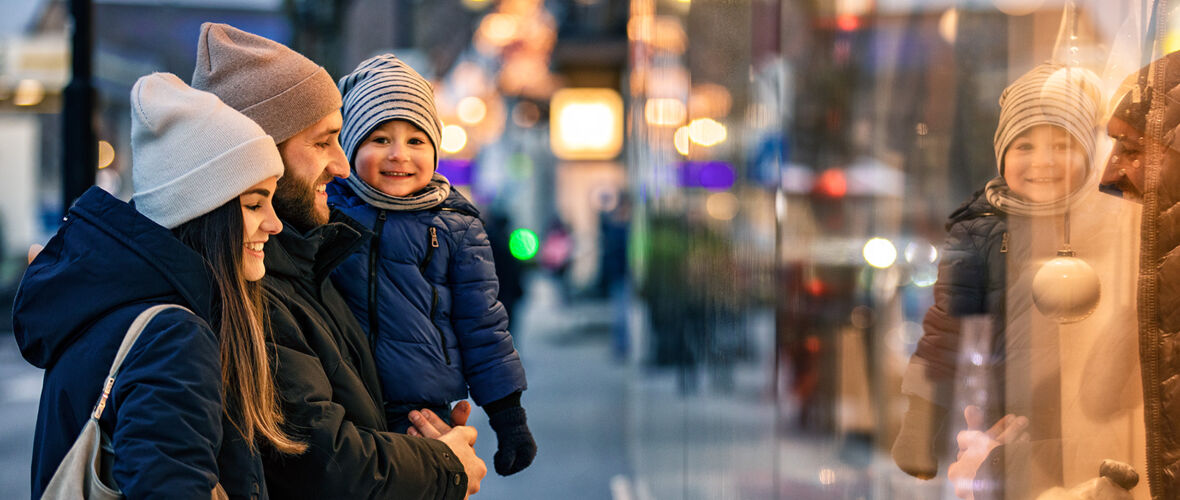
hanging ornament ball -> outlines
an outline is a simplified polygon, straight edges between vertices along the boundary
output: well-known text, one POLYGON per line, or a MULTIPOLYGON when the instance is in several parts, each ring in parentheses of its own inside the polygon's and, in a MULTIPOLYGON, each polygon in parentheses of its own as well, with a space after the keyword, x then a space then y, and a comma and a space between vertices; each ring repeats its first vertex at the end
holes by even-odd
POLYGON ((1035 274, 1032 285, 1032 293, 1034 304, 1042 314, 1061 323, 1071 323, 1080 321, 1088 317, 1097 307, 1100 297, 1100 282, 1093 268, 1083 260, 1073 256, 1072 252, 1062 251, 1059 256, 1045 263, 1035 274))

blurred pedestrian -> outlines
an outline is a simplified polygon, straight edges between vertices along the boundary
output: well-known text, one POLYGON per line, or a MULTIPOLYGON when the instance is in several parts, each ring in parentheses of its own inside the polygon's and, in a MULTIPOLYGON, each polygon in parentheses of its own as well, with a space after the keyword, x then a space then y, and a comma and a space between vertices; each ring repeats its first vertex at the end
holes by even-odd
POLYGON ((517 318, 516 305, 524 295, 524 289, 522 283, 523 267, 521 261, 511 254, 510 245, 511 235, 513 231, 509 217, 503 211, 493 209, 486 226, 493 256, 499 287, 497 298, 503 305, 508 315, 508 330, 513 333, 514 343, 519 344, 520 330, 514 326, 520 324, 517 318))
POLYGON ((330 199, 335 207, 373 230, 374 239, 354 253, 331 275, 334 282, 370 338, 382 387, 389 428, 400 433, 410 428, 409 413, 416 408, 428 408, 440 415, 448 415, 452 402, 471 396, 485 410, 499 443, 494 466, 500 475, 510 475, 530 465, 537 446, 528 427, 520 396, 527 387, 524 370, 508 329, 508 312, 496 298, 499 285, 488 238, 476 208, 437 171, 442 132, 429 82, 391 53, 369 58, 338 82, 344 99, 341 143, 352 167, 352 175, 331 185, 330 199))
POLYGON ((131 94, 134 206, 123 202, 94 186, 75 203, 55 236, 33 260, 25 274, 15 303, 15 334, 24 358, 46 371, 36 429, 32 470, 32 498, 38 498, 89 417, 129 324, 143 311, 159 303, 186 306, 163 310, 149 323, 124 359, 99 424, 112 440, 114 486, 128 498, 206 498, 220 484, 231 498, 267 498, 259 444, 281 457, 303 452, 306 446, 284 432, 272 382, 258 280, 266 273, 261 250, 264 242, 283 228, 270 202, 284 168, 273 140, 259 126, 211 94, 192 89, 174 75, 159 73, 138 79, 131 94))
MULTIPOLYGON (((278 498, 432 498, 459 499, 477 491, 487 468, 474 453, 475 429, 433 422, 423 413, 411 412, 421 434, 436 439, 423 439, 387 431, 377 370, 365 334, 328 276, 348 255, 364 244, 370 233, 361 224, 327 206, 326 185, 335 177, 348 177, 347 160, 337 140, 342 124, 340 91, 325 70, 302 55, 274 41, 222 24, 206 23, 201 27, 193 86, 211 91, 258 123, 276 140, 286 172, 276 189, 274 204, 285 228, 264 246, 268 274, 262 281, 274 338, 270 347, 276 355, 276 384, 289 424, 308 443, 309 451, 295 458, 264 454, 268 488, 278 498)), ((452 419, 457 424, 465 423, 467 407, 458 404, 452 419)))

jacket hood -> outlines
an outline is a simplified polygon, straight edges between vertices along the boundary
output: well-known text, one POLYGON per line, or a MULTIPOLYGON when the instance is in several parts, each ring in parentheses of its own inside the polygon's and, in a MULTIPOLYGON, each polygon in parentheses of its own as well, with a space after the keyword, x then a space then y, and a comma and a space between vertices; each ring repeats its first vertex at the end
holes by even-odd
POLYGON ((172 235, 171 231, 151 221, 128 204, 93 186, 71 207, 61 227, 24 273, 15 299, 13 318, 15 336, 23 356, 32 364, 43 369, 52 366, 64 350, 97 320, 123 306, 136 303, 174 303, 188 307, 202 318, 210 318, 214 293, 214 284, 201 256, 172 235))

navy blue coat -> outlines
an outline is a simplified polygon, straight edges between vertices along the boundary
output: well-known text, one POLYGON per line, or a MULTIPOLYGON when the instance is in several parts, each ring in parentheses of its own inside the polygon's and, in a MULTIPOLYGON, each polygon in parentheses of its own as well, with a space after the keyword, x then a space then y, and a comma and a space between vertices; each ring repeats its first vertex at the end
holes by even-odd
POLYGON ((335 207, 372 230, 377 236, 351 256, 332 275, 332 279, 370 338, 387 405, 418 404, 438 406, 468 397, 468 389, 477 406, 486 404, 527 388, 524 370, 509 333, 507 311, 497 299, 498 287, 490 243, 476 208, 456 190, 439 206, 421 211, 393 211, 374 208, 355 195, 345 183, 333 182, 329 188, 329 198, 335 207), (375 299, 376 311, 370 311, 370 293, 375 299))
POLYGON ((127 204, 94 187, 71 208, 62 226, 25 272, 14 304, 14 333, 25 360, 46 370, 36 427, 32 468, 32 498, 37 499, 87 420, 124 334, 136 315, 152 305, 166 303, 184 305, 197 315, 173 308, 163 311, 149 324, 124 361, 100 424, 112 439, 115 454, 114 479, 128 498, 207 499, 219 479, 233 498, 266 498, 261 461, 223 419, 218 338, 206 322, 214 306, 214 285, 199 255, 174 237, 169 230, 144 217, 127 204))
POLYGON ((948 235, 941 251, 937 281, 933 287, 934 302, 923 319, 923 334, 910 361, 911 365, 923 368, 917 372, 923 375, 934 394, 919 394, 925 397, 933 397, 936 404, 949 407, 953 386, 959 380, 958 365, 962 339, 963 318, 976 315, 989 315, 992 321, 991 356, 988 362, 991 388, 989 414, 1003 410, 1007 327, 1007 291, 1009 287, 1008 259, 1027 260, 1029 249, 1027 241, 1009 241, 1009 216, 989 203, 982 189, 951 214, 947 224, 948 235))

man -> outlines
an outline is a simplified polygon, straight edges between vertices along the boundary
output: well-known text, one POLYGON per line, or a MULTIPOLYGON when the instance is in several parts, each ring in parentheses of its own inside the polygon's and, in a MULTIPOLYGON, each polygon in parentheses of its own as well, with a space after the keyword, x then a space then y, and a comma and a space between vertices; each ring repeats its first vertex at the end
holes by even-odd
MULTIPOLYGON (((258 123, 277 143, 286 169, 273 200, 285 230, 264 244, 267 274, 263 281, 273 339, 276 384, 290 431, 309 445, 308 452, 294 457, 264 452, 268 491, 276 498, 460 498, 477 491, 487 468, 472 449, 476 436, 474 429, 459 425, 452 429, 429 415, 413 415, 418 434, 427 439, 388 432, 373 358, 364 333, 328 277, 332 270, 368 238, 370 233, 350 219, 329 210, 324 186, 335 177, 347 178, 350 167, 337 139, 341 126, 341 97, 334 82, 323 68, 282 44, 221 24, 205 23, 201 29, 193 87, 211 92, 258 123)), ((465 423, 469 407, 462 405, 454 416, 457 424, 465 423)))

